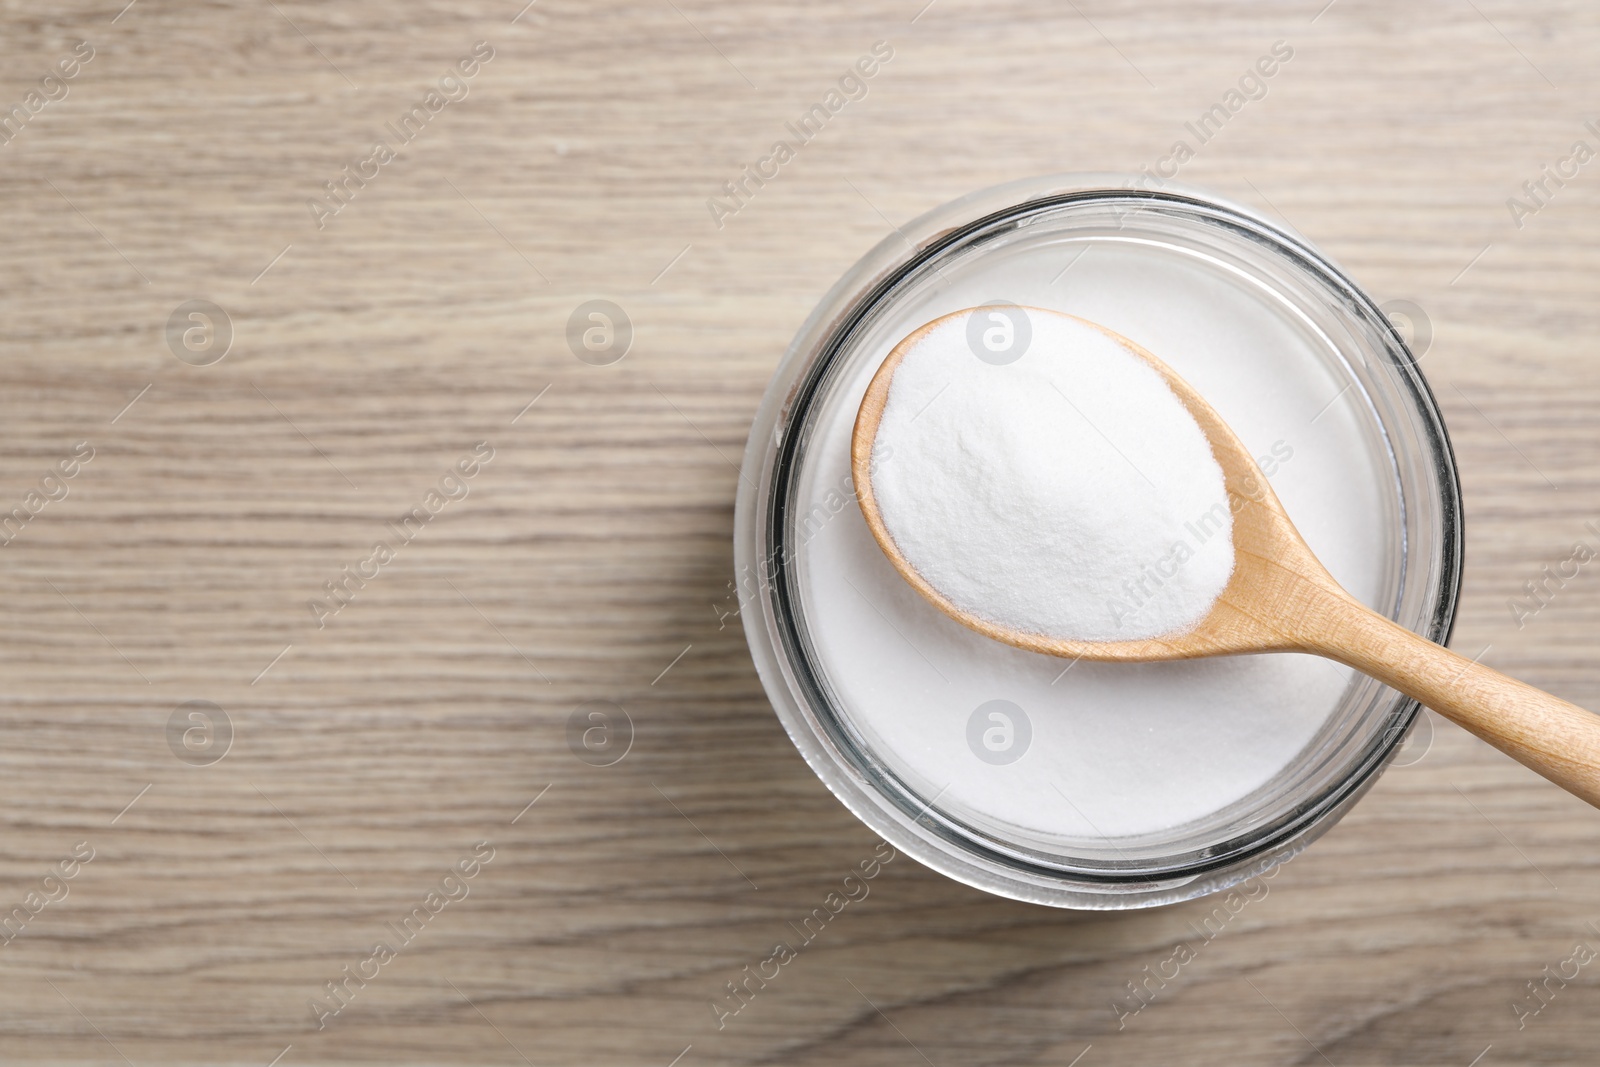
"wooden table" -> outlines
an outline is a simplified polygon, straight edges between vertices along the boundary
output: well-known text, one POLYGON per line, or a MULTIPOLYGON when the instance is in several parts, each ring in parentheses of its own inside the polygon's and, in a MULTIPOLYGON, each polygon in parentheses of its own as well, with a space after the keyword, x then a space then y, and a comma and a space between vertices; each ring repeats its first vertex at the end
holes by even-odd
POLYGON ((895 225, 969 190, 1040 172, 1152 167, 1279 40, 1294 54, 1181 169, 1181 177, 1275 213, 1325 248, 1376 295, 1421 306, 1433 333, 1425 364, 1451 425, 1465 481, 1469 567, 1455 647, 1579 703, 1600 707, 1600 563, 1581 570, 1535 616, 1518 619, 1507 603, 1596 534, 1600 163, 1563 163, 1595 112, 1600 12, 1593 4, 1298 2, 1291 4, 885 2, 717 6, 702 0, 378 3, 31 1, 0 13, 0 106, 23 106, 0 161, 0 513, 20 508, 1 551, 0 907, 14 916, 0 955, 0 1058, 37 1063, 932 1064, 1485 1064, 1593 1062, 1600 967, 1573 962, 1575 945, 1600 947, 1600 816, 1442 722, 1337 828, 1290 866, 1120 1032, 1112 998, 1169 954, 1213 901, 1118 916, 1067 913, 989 898, 902 859, 723 1030, 708 1005, 876 844, 803 765, 764 699, 729 601, 735 467, 756 402, 786 342, 829 283, 895 225), (894 53, 812 141, 730 215, 707 205, 880 40, 894 53), (620 363, 586 364, 568 347, 568 317, 592 298, 621 305, 635 333, 620 363), (610 767, 574 755, 568 720, 591 700, 627 710, 632 748, 610 767), (1530 199, 1544 164, 1578 174, 1530 199))

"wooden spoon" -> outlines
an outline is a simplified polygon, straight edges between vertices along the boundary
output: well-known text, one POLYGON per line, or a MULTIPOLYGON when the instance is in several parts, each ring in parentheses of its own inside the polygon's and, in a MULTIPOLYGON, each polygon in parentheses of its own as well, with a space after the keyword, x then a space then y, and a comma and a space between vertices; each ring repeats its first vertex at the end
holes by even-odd
MULTIPOLYGON (((973 308, 942 317, 916 330, 894 348, 872 379, 859 410, 852 437, 852 473, 859 502, 873 536, 898 572, 929 601, 960 623, 991 638, 1030 651, 1092 661, 1145 662, 1267 652, 1307 652, 1342 662, 1421 702, 1592 805, 1600 806, 1600 716, 1462 657, 1423 638, 1361 604, 1338 585, 1303 540, 1245 446, 1204 398, 1155 356, 1125 337, 1089 322, 1156 369, 1198 423, 1222 469, 1233 510, 1234 573, 1210 612, 1191 630, 1152 639, 1098 642, 1065 639, 1013 629, 965 612, 931 584, 902 556, 878 509, 871 481, 871 454, 897 366, 926 335, 946 321, 974 313, 973 308)), ((1060 312, 1023 308, 1048 316, 1060 312)))

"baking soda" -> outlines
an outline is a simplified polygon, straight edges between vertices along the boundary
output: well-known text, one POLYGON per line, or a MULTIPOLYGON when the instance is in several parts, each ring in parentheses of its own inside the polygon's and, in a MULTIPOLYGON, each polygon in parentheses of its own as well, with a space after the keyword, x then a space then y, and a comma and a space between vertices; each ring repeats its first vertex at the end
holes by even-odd
MULTIPOLYGON (((1247 447, 1308 544, 1342 586, 1371 606, 1393 602, 1392 468, 1381 438, 1370 435, 1358 396, 1298 319, 1218 267, 1132 242, 1096 244, 1086 255, 1073 246, 1026 247, 968 270, 947 265, 947 277, 885 316, 850 373, 827 390, 795 488, 800 532, 793 552, 811 660, 838 714, 869 752, 941 812, 982 833, 1048 853, 1102 851, 1108 860, 1191 833, 1196 826, 1234 826, 1257 793, 1292 767, 1323 730, 1353 684, 1350 669, 1314 656, 1282 654, 1139 664, 1078 662, 1018 649, 966 628, 923 598, 889 563, 848 494, 851 432, 867 383, 893 347, 922 323, 1003 299, 1029 308, 1048 307, 1103 325, 1154 353, 1209 401, 1247 447)), ((1123 420, 1081 403, 1082 411, 1156 481, 1159 463, 1143 456, 1123 420)), ((1013 371, 1048 353, 1042 328, 1015 364, 985 365, 970 348, 959 349, 962 373, 1013 371)), ((962 393, 953 383, 914 421, 914 429, 952 414, 962 393)), ((898 443, 874 473, 874 484, 919 453, 898 443)), ((1063 421, 1077 414, 1052 392, 1063 421)), ((1095 456, 1122 462, 1102 441, 1095 456)), ((1191 549, 1210 531, 1197 521, 1191 549)))
POLYGON ((873 490, 884 523, 905 561, 960 609, 1006 627, 1056 638, 1091 641, 1133 640, 1182 633, 1204 619, 1232 574, 1231 514, 1222 471, 1199 425, 1153 367, 1110 335, 1079 319, 1038 308, 981 308, 945 319, 914 343, 895 369, 874 446, 873 490))

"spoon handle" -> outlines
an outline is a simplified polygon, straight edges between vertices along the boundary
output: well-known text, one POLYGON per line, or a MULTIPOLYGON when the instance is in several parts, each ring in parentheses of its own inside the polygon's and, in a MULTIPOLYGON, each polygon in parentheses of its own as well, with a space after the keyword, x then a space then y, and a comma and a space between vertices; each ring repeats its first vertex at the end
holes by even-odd
POLYGON ((1600 807, 1600 716, 1436 645, 1350 599, 1347 610, 1330 615, 1324 633, 1308 643, 1308 650, 1347 664, 1412 697, 1593 806, 1600 807))

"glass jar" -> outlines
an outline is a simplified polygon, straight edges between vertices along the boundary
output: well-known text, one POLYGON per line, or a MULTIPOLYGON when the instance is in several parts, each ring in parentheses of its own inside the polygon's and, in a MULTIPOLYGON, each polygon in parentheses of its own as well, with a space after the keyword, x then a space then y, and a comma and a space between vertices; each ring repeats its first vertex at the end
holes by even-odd
POLYGON ((831 289, 799 331, 769 386, 746 448, 736 510, 736 571, 745 631, 764 686, 789 735, 820 779, 872 830, 925 865, 988 892, 1041 904, 1094 910, 1155 906, 1218 891, 1286 860, 1327 829, 1370 787, 1418 715, 1418 704, 1330 662, 1290 655, 1148 665, 1072 664, 998 645, 947 620, 900 581, 870 541, 848 478, 848 428, 871 373, 905 333, 940 314, 995 301, 1066 311, 1107 325, 1157 353, 1204 394, 1253 450, 1308 543, 1353 595, 1432 641, 1448 639, 1458 597, 1461 560, 1460 491, 1441 415, 1405 341, 1375 302, 1310 245, 1247 208, 1169 183, 1154 191, 1120 175, 1073 175, 1023 181, 972 194, 911 222, 869 252, 831 289))

